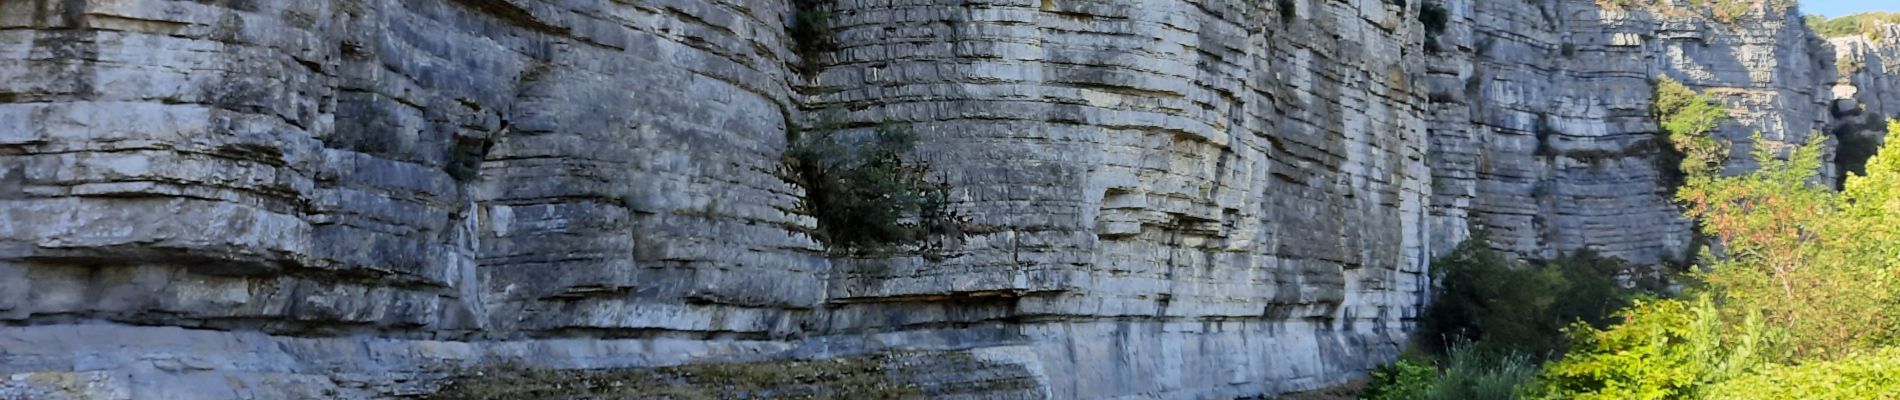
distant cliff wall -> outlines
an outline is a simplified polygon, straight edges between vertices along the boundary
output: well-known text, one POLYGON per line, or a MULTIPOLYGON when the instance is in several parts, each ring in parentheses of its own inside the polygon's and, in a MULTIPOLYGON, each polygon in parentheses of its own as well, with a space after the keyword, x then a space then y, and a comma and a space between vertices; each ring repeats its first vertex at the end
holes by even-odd
MULTIPOLYGON (((1433 60, 1429 65, 1433 182, 1433 235, 1438 248, 1461 239, 1468 226, 1485 229, 1493 247, 1532 259, 1587 248, 1639 263, 1683 262, 1694 250, 1693 224, 1681 217, 1659 175, 1658 153, 1662 148, 1650 110, 1655 79, 1669 77, 1716 96, 1731 108, 1731 120, 1717 129, 1716 138, 1732 143, 1727 174, 1754 169, 1753 150, 1762 145, 1781 152, 1798 145, 1884 124, 1860 121, 1857 100, 1875 106, 1866 115, 1882 113, 1891 78, 1880 66, 1887 56, 1863 39, 1822 40, 1801 23, 1796 11, 1775 1, 1755 2, 1736 14, 1674 2, 1643 8, 1606 7, 1587 0, 1508 2, 1444 0, 1429 3, 1446 11, 1450 22, 1444 33, 1435 36, 1433 60), (1839 74, 1836 67, 1870 63, 1876 66, 1839 74), (1837 62, 1836 48, 1845 56, 1872 60, 1837 62), (1853 84, 1877 87, 1856 92, 1853 84)), ((1877 142, 1835 140, 1829 151, 1846 145, 1849 153, 1877 147, 1877 142)), ((1831 164, 1825 176, 1838 177, 1840 172, 1831 164)))

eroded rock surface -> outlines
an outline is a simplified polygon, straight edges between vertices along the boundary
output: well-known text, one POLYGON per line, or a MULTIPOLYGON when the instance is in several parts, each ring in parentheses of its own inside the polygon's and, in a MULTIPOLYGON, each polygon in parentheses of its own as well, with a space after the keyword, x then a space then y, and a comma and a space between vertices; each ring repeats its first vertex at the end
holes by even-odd
MULTIPOLYGON (((1645 263, 1666 260, 1688 247, 1687 225, 1661 195, 1649 153, 1648 78, 1663 73, 1721 94, 1743 110, 1724 138, 1762 131, 1776 144, 1802 142, 1842 125, 1846 98, 1885 113, 1890 79, 1879 66, 1837 80, 1832 49, 1783 13, 1764 12, 1728 26, 1697 17, 1602 10, 1589 1, 1434 2, 1450 15, 1443 33, 1419 24, 1425 1, 837 0, 812 5, 781 0, 356 0, 224 2, 0 0, 0 336, 0 398, 366 398, 427 396, 481 371, 520 370, 603 383, 595 371, 746 371, 833 362, 851 365, 847 380, 930 398, 1207 398, 1261 396, 1338 384, 1397 354, 1426 296, 1428 255, 1466 237, 1472 224, 1494 231, 1494 245, 1532 258, 1588 246, 1645 263), (898 252, 845 257, 812 238, 817 222, 799 210, 806 191, 783 176, 788 129, 830 117, 854 127, 896 121, 921 135, 916 157, 949 186, 960 229, 898 252), (829 22, 823 52, 804 51, 788 34, 802 7, 829 22)), ((781 393, 840 393, 801 376, 767 375, 799 381, 781 393)), ((732 394, 690 382, 678 393, 732 394)), ((643 372, 625 383, 675 379, 643 372)))
MULTIPOLYGON (((1803 25, 1795 10, 1758 2, 1735 16, 1681 4, 1656 8, 1607 8, 1592 0, 1510 2, 1443 0, 1430 3, 1445 10, 1451 23, 1430 45, 1437 49, 1429 68, 1433 181, 1432 222, 1438 249, 1463 238, 1457 233, 1470 226, 1485 229, 1494 248, 1541 260, 1583 248, 1645 264, 1678 263, 1693 255, 1698 239, 1671 199, 1657 156, 1661 143, 1650 110, 1655 78, 1670 77, 1721 99, 1731 110, 1731 120, 1717 128, 1714 137, 1733 144, 1725 171, 1732 174, 1755 169, 1754 149, 1764 146, 1781 154, 1799 145, 1852 132, 1884 129, 1883 96, 1892 96, 1891 78, 1881 65, 1890 57, 1862 39, 1823 40, 1803 25), (1874 65, 1842 74, 1836 66, 1874 65), (1863 120, 1857 100, 1874 106, 1863 120), (1869 85, 1869 90, 1856 91, 1852 85, 1869 85)), ((1879 145, 1878 140, 1836 141, 1834 146, 1869 151, 1879 145)), ((1840 177, 1833 165, 1823 176, 1840 177)))
POLYGON ((913 349, 1001 355, 1011 374, 971 369, 969 377, 1034 378, 1039 395, 1061 398, 1241 396, 1311 388, 1343 379, 1395 354, 1422 294, 1424 135, 1412 8, 1382 3, 1307 2, 1282 15, 1274 4, 1250 2, 829 2, 832 48, 806 63, 786 32, 795 5, 782 1, 361 0, 211 3, 155 1, 5 1, 1 11, 0 164, 0 317, 0 374, 13 392, 137 398, 190 397, 407 396, 463 372, 510 362, 529 368, 618 368, 797 358, 824 359, 913 349), (934 238, 930 254, 835 258, 811 237, 816 222, 798 212, 803 190, 780 176, 788 126, 814 121, 818 110, 842 110, 846 122, 905 122, 924 137, 917 156, 950 183, 962 234, 934 238))

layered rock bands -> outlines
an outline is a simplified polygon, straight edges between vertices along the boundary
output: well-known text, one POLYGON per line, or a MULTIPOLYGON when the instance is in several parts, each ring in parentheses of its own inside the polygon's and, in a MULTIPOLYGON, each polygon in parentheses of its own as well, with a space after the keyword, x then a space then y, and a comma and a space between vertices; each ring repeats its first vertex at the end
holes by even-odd
POLYGON ((683 376, 757 376, 767 394, 877 394, 947 398, 1221 398, 1267 396, 1339 383, 1397 355, 1429 294, 1428 259, 1482 228, 1496 247, 1532 259, 1587 247, 1645 264, 1679 260, 1693 239, 1657 179, 1649 79, 1667 75, 1722 96, 1738 113, 1721 131, 1739 152, 1839 136, 1872 137, 1880 116, 1899 112, 1890 41, 1816 39, 1788 9, 1760 6, 1739 17, 1606 8, 1590 1, 1216 0, 331 0, 312 1, 0 0, 0 398, 373 398, 430 396, 493 370, 619 374, 653 391, 731 396, 749 386, 683 376), (891 253, 845 256, 816 240, 803 189, 784 168, 789 132, 825 118, 859 130, 894 121, 919 134, 914 158, 945 184, 961 229, 891 253), (812 17, 824 21, 822 49, 790 39, 812 17), (827 371, 837 385, 792 378, 800 371, 827 371), (1423 14, 1445 15, 1444 27, 1419 23, 1423 14))

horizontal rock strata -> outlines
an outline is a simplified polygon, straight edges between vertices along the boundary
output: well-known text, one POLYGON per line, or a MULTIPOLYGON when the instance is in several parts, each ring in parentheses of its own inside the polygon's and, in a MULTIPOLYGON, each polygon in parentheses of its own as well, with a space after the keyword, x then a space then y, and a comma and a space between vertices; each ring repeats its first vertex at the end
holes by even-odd
POLYGON ((324 0, 320 1, 0 0, 0 398, 404 398, 459 395, 541 396, 547 384, 591 395, 762 396, 884 394, 940 398, 1222 398, 1266 396, 1342 383, 1397 355, 1429 294, 1428 259, 1483 228, 1494 246, 1533 259, 1590 246, 1643 264, 1677 260, 1694 241, 1656 178, 1648 79, 1664 74, 1719 95, 1739 112, 1720 134, 1748 149, 1873 132, 1874 116, 1895 114, 1887 42, 1817 39, 1788 12, 1763 9, 1737 20, 1596 7, 1593 1, 1178 0, 324 0), (946 185, 957 229, 880 252, 844 252, 820 242, 806 192, 784 165, 792 130, 840 122, 848 135, 891 123, 919 134, 913 159, 946 185), (1420 23, 1442 12, 1445 27, 1420 23))

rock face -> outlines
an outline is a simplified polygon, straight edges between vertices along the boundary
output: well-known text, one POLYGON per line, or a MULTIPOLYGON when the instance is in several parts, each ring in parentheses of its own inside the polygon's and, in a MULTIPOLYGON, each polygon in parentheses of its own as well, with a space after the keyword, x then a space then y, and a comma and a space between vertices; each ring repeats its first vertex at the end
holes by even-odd
MULTIPOLYGON (((1645 263, 1678 257, 1690 238, 1655 178, 1647 79, 1666 74, 1722 94, 1742 111, 1723 137, 1745 140, 1759 129, 1777 146, 1843 128, 1854 103, 1888 113, 1886 64, 1837 79, 1833 49, 1781 12, 1762 11, 1727 25, 1702 16, 1603 10, 1590 1, 1195 0, 881 1, 693 0, 350 0, 225 2, 0 0, 0 322, 0 398, 371 398, 425 396, 472 372, 505 367, 549 371, 736 364, 770 372, 827 360, 894 372, 850 375, 914 395, 949 398, 1198 398, 1270 395, 1338 383, 1396 355, 1428 294, 1427 259, 1481 226, 1497 246, 1533 258, 1589 246, 1645 263), (857 126, 896 121, 921 134, 916 158, 947 183, 962 232, 928 238, 930 246, 877 256, 840 256, 812 238, 817 221, 800 210, 806 191, 782 176, 788 130, 827 117, 857 126), (800 51, 788 22, 818 14, 827 23, 824 52, 800 51), (1442 33, 1418 23, 1429 6, 1449 15, 1442 33)), ((1888 50, 1858 50, 1861 59, 1885 59, 1888 50)))
POLYGON ((1828 132, 1839 140, 1840 145, 1836 160, 1843 174, 1862 172, 1866 160, 1886 137, 1888 120, 1900 117, 1900 65, 1894 64, 1900 57, 1900 25, 1887 25, 1881 39, 1859 36, 1830 39, 1838 72, 1828 99, 1832 101, 1829 112, 1835 119, 1828 132))
POLYGON ((338 0, 301 2, 9 1, 0 4, 0 75, 0 319, 0 394, 81 398, 378 397, 426 393, 442 378, 484 367, 596 368, 845 357, 891 351, 952 351, 985 358, 962 381, 1033 379, 1035 398, 1250 396, 1338 382, 1396 354, 1423 289, 1425 190, 1423 93, 1418 86, 1416 5, 1303 1, 1282 9, 1256 2, 833 2, 824 5, 834 49, 803 61, 786 31, 793 5, 783 1, 338 0), (931 257, 833 258, 809 234, 816 222, 798 212, 803 190, 779 177, 789 124, 810 122, 818 110, 842 110, 848 122, 905 121, 924 138, 917 156, 942 174, 971 230, 938 242, 931 257))
MULTIPOLYGON (((1693 226, 1670 201, 1669 188, 1659 182, 1657 126, 1650 114, 1654 79, 1667 76, 1722 99, 1731 109, 1732 119, 1716 130, 1715 137, 1733 144, 1726 172, 1735 173, 1755 169, 1754 149, 1760 145, 1778 151, 1849 131, 1884 130, 1883 117, 1858 118, 1856 100, 1883 107, 1881 96, 1893 96, 1892 77, 1879 65, 1886 56, 1861 39, 1836 40, 1832 46, 1807 29, 1793 9, 1757 3, 1736 16, 1685 4, 1644 9, 1607 8, 1592 0, 1555 0, 1520 2, 1441 0, 1427 7, 1442 7, 1451 22, 1428 45, 1437 49, 1430 64, 1432 167, 1434 186, 1432 229, 1437 248, 1461 239, 1467 226, 1486 229, 1492 247, 1530 258, 1546 258, 1583 248, 1641 263, 1683 262, 1694 250, 1693 226), (1837 72, 1835 49, 1876 66, 1846 78, 1837 72), (1859 94, 1849 85, 1872 85, 1859 94)), ((1838 141, 1863 152, 1879 146, 1877 140, 1838 141)))

